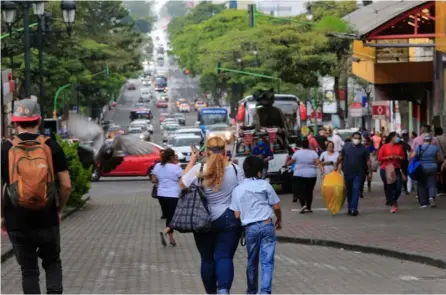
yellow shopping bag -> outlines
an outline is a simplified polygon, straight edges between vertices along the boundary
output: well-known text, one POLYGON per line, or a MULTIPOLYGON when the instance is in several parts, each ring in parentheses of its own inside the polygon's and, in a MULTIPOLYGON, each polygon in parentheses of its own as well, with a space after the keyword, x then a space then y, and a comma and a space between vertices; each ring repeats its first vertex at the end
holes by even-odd
POLYGON ((322 183, 321 193, 326 205, 327 209, 334 215, 338 213, 343 206, 346 197, 345 192, 345 186, 343 177, 339 172, 333 171, 325 176, 322 183))

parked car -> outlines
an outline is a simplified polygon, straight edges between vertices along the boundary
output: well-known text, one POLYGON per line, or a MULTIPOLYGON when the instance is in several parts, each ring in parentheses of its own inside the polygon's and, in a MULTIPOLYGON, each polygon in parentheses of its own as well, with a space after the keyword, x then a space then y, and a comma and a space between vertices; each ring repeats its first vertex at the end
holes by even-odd
POLYGON ((133 83, 128 83, 127 85, 127 89, 130 90, 136 90, 136 85, 133 83))
POLYGON ((145 155, 140 155, 136 156, 132 155, 124 156, 122 163, 118 165, 115 169, 108 173, 103 172, 100 167, 96 167, 96 168, 93 172, 92 181, 98 181, 102 177, 123 177, 146 176, 151 176, 151 172, 157 162, 158 163, 160 160, 160 152, 163 148, 153 143, 154 148, 152 153, 145 155))
POLYGON ((179 110, 181 112, 189 113, 191 110, 190 105, 186 103, 182 103, 181 105, 180 103, 179 110))
POLYGON ((174 116, 175 119, 177 119, 178 123, 183 126, 187 125, 186 124, 186 116, 185 118, 184 114, 180 113, 175 113, 174 116))

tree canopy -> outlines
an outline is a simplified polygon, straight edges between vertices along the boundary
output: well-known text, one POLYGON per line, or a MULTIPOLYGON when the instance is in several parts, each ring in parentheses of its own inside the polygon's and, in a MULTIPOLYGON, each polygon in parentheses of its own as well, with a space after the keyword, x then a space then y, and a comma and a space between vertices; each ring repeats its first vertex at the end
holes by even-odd
POLYGON ((279 78, 283 81, 281 85, 281 92, 293 93, 299 95, 304 95, 304 89, 319 86, 318 75, 340 75, 340 66, 338 54, 345 56, 350 46, 350 42, 343 39, 333 38, 326 34, 330 32, 346 32, 350 30, 349 26, 340 18, 356 9, 356 1, 325 1, 312 3, 313 24, 303 24, 306 20, 305 15, 299 15, 288 20, 277 18, 272 18, 267 15, 258 15, 255 28, 248 26, 248 12, 241 10, 225 9, 223 5, 217 5, 207 2, 202 2, 189 12, 186 16, 174 18, 170 23, 168 29, 171 38, 173 49, 172 53, 178 57, 180 66, 189 69, 192 75, 199 75, 202 88, 217 94, 218 90, 228 91, 232 85, 241 83, 247 85, 246 89, 248 93, 258 88, 272 86, 277 87, 277 80, 225 72, 216 75, 216 65, 220 62, 222 67, 261 74, 279 78))
POLYGON ((167 1, 162 7, 160 13, 162 17, 173 17, 171 18, 181 17, 186 15, 188 11, 188 8, 185 1, 181 1, 169 0, 171 1, 167 1))
MULTIPOLYGON (((58 105, 67 107, 71 105, 88 106, 101 106, 108 102, 113 94, 117 96, 121 87, 128 77, 140 69, 142 58, 142 45, 147 43, 146 37, 136 29, 134 21, 122 21, 130 16, 129 11, 122 5, 122 1, 79 1, 76 5, 76 19, 71 37, 66 32, 66 26, 63 21, 59 2, 46 2, 46 9, 52 13, 54 21, 52 26, 53 32, 45 35, 43 47, 44 109, 49 116, 53 106, 53 98, 58 88, 69 83, 73 84, 73 88, 64 90, 58 105), (107 77, 104 71, 107 65, 110 73, 107 77)), ((23 93, 22 83, 24 66, 22 34, 18 32, 2 40, 2 66, 13 68, 15 77, 19 80, 18 94, 23 93), (14 56, 14 65, 10 64, 10 56, 14 56)), ((37 33, 34 29, 31 33, 31 74, 32 94, 39 94, 39 81, 37 39, 37 33)), ((12 30, 22 27, 23 22, 20 14, 12 30)), ((31 16, 31 23, 38 20, 31 16)), ((135 5, 139 3, 145 3, 135 1, 135 5)), ((2 27, 3 31, 7 28, 2 27)))

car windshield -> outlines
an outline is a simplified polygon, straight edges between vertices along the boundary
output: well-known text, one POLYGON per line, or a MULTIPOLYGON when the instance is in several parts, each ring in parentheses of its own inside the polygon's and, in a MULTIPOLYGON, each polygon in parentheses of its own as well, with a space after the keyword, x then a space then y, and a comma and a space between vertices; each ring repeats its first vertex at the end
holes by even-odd
POLYGON ((171 141, 171 145, 175 147, 179 147, 186 146, 194 145, 196 146, 200 145, 201 138, 195 137, 186 137, 182 138, 180 137, 176 137, 178 138, 173 138, 171 141))
POLYGON ((221 114, 222 113, 216 114, 209 113, 205 114, 201 114, 201 119, 200 121, 201 125, 212 125, 220 123, 226 123, 228 119, 226 114, 225 113, 221 114))
POLYGON ((274 106, 280 109, 285 114, 293 114, 297 112, 298 106, 297 102, 285 101, 277 100, 274 102, 274 106))
POLYGON ((140 128, 138 129, 133 129, 129 130, 129 132, 127 133, 131 134, 135 134, 142 133, 142 129, 140 128))
POLYGON ((160 77, 156 78, 156 83, 158 86, 162 86, 161 87, 166 85, 167 84, 165 79, 160 77))

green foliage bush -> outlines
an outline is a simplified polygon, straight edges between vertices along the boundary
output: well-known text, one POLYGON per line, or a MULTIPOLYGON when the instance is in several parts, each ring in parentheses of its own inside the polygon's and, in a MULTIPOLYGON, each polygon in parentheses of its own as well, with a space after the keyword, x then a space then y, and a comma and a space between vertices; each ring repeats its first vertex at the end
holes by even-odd
POLYGON ((70 197, 68 201, 67 206, 75 206, 81 203, 82 199, 82 196, 89 192, 91 185, 92 167, 85 169, 82 165, 79 158, 77 147, 78 147, 78 143, 71 143, 62 139, 62 138, 56 135, 58 142, 62 148, 66 156, 68 163, 68 167, 72 185, 72 191, 70 197))

